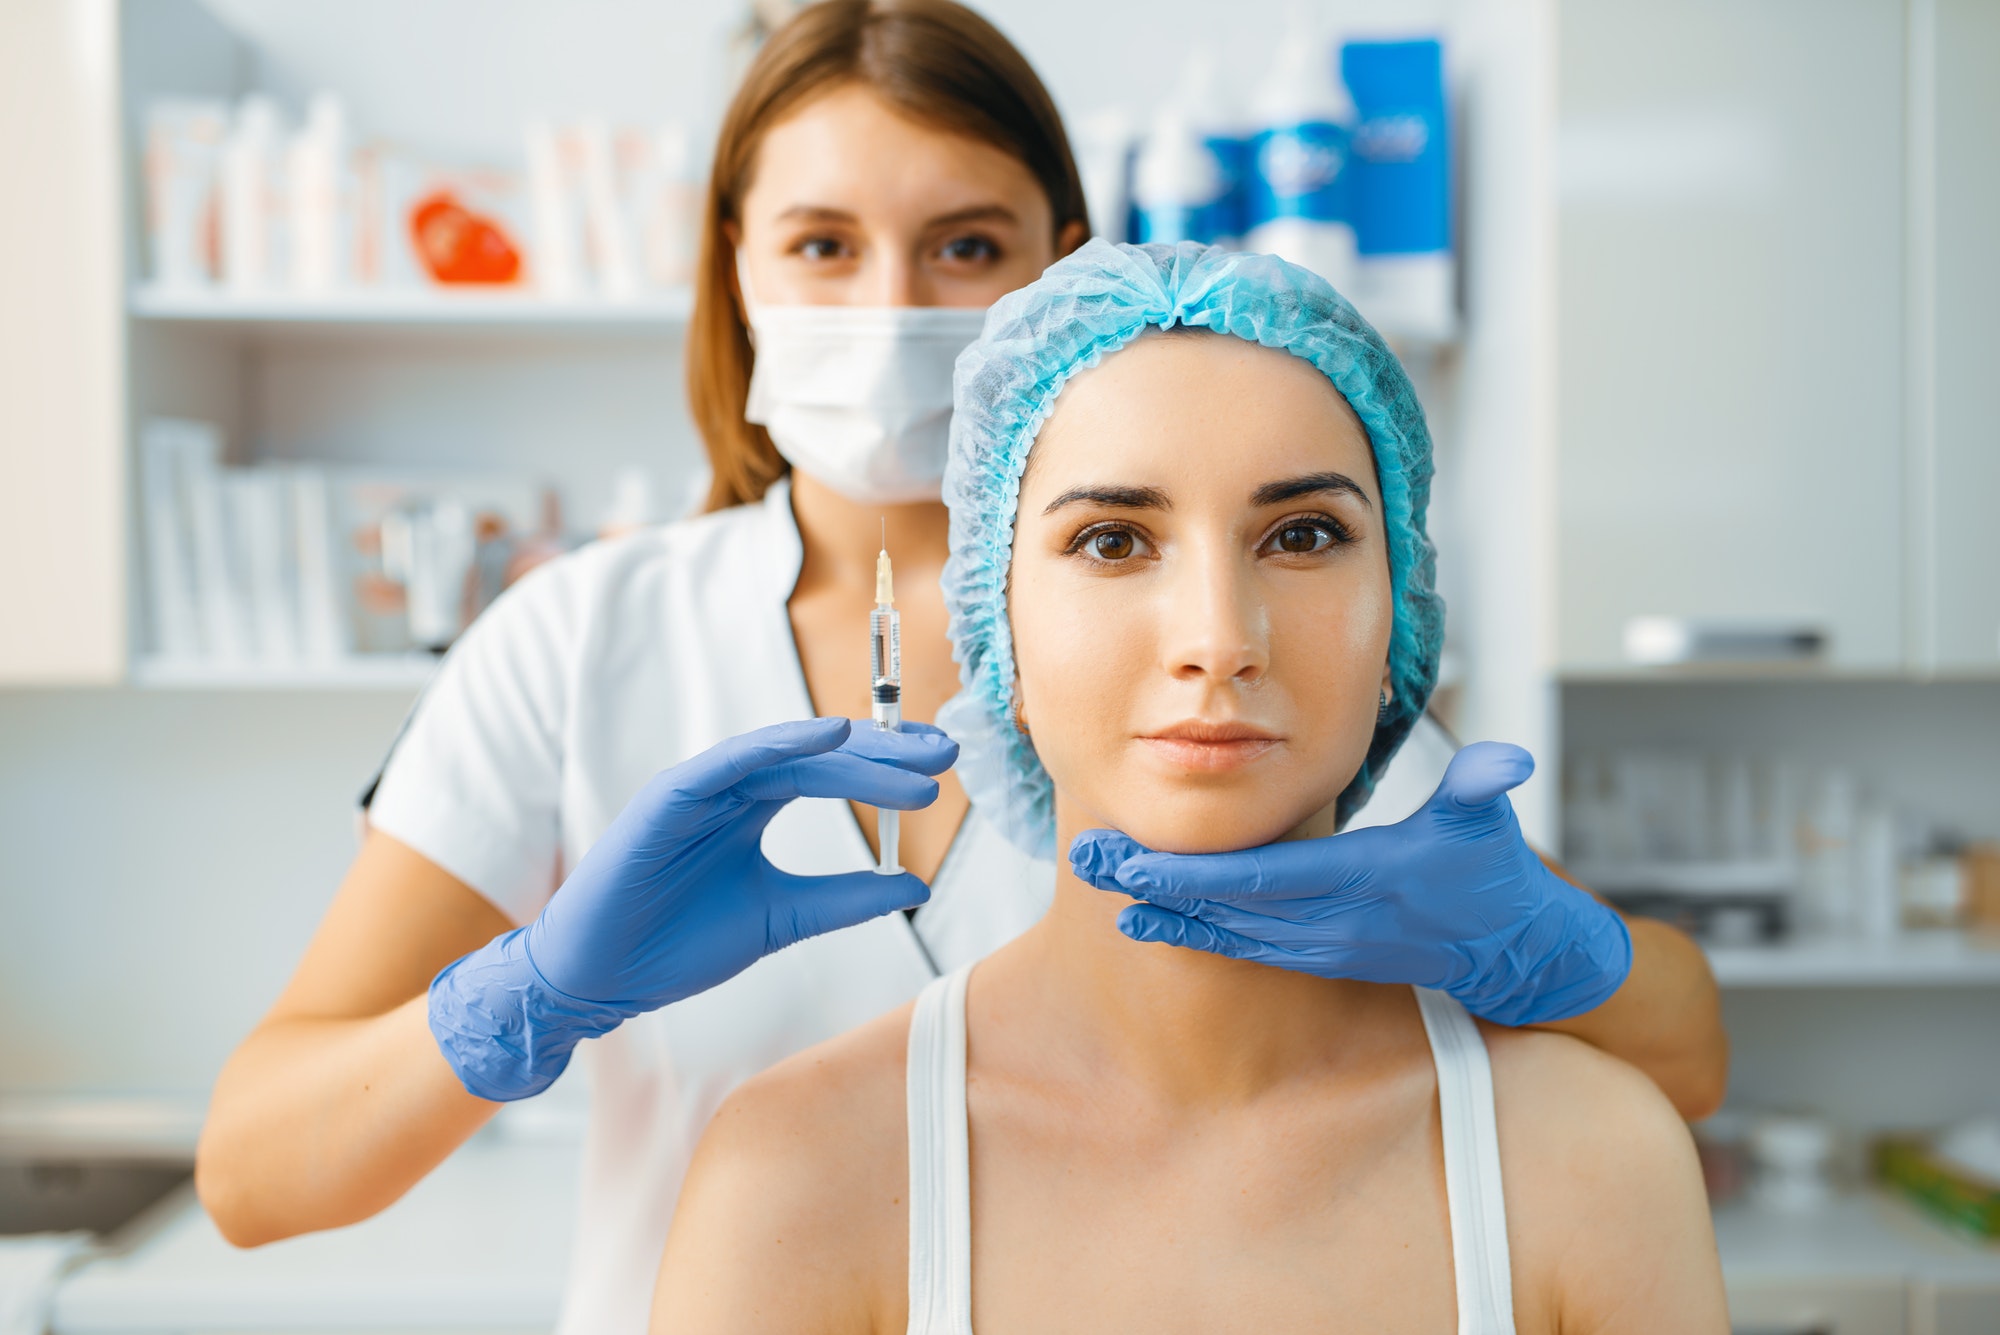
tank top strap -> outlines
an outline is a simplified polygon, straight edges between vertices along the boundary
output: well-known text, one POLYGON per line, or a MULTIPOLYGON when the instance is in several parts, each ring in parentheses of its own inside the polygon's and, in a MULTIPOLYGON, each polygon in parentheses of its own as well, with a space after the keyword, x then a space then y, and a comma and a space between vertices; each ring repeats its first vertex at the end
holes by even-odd
POLYGON ((1485 1043, 1469 1013, 1449 994, 1413 987, 1435 1063, 1458 1312, 1458 1335, 1514 1335, 1510 1261, 1491 1069, 1485 1043))
POLYGON ((907 1111, 909 1158, 909 1335, 971 1335, 969 1146, 966 1098, 966 988, 971 964, 933 980, 917 998, 911 1021, 907 1061, 907 1111))

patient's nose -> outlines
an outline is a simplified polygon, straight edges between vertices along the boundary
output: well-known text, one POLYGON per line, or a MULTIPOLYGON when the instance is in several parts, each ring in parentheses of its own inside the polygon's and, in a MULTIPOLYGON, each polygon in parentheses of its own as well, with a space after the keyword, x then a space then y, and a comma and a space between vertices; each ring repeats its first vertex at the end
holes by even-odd
POLYGON ((1195 557, 1184 562, 1177 579, 1168 580, 1162 615, 1166 619, 1163 637, 1164 665, 1176 679, 1251 682, 1261 678, 1269 663, 1268 612, 1246 572, 1227 559, 1195 557))

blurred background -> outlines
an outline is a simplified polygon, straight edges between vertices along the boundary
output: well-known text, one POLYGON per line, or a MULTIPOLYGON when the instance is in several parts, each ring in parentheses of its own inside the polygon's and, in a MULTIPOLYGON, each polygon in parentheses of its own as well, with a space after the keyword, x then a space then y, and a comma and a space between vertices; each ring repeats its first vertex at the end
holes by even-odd
MULTIPOLYGON (((1433 527, 1451 623, 1439 712, 1461 737, 1516 740, 1541 760, 1518 805, 1531 837, 1624 907, 1672 918, 1703 939, 1723 987, 1734 1050, 1729 1107, 1699 1129, 1739 1329, 1845 1335, 2000 1332, 2000 394, 2000 7, 1987 0, 1116 0, 977 0, 1037 66, 1070 126, 1100 236, 1237 242, 1318 264, 1395 343, 1420 387, 1439 447, 1433 527), (1323 185, 1344 172, 1344 214, 1272 223, 1270 198, 1323 185)), ((789 3, 675 0, 7 0, 0 13, 0 1234, 44 1236, 0 1251, 0 1332, 548 1330, 565 1273, 580 1081, 506 1114, 399 1206, 359 1228, 237 1255, 207 1227, 184 1182, 209 1085, 290 972, 356 845, 355 801, 452 638, 520 572, 594 537, 690 513, 706 476, 681 389, 682 334, 709 147, 738 70, 789 3)))

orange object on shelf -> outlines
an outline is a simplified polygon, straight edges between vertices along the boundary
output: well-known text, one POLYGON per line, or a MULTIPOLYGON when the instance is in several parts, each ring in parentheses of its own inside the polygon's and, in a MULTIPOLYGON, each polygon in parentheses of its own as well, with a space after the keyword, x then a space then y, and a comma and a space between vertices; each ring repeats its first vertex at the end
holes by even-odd
POLYGON ((1985 931, 2000 930, 2000 843, 1980 843, 1968 846, 1961 855, 1964 916, 1969 926, 1985 931))
POLYGON ((416 253, 430 276, 439 283, 461 285, 493 285, 513 283, 520 278, 521 255, 498 221, 467 209, 452 190, 442 189, 422 197, 411 209, 410 225, 416 253))

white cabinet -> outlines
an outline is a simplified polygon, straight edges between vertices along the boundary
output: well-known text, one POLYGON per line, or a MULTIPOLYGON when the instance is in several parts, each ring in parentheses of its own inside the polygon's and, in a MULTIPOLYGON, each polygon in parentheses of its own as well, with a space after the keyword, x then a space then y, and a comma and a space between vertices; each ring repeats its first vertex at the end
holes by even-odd
POLYGON ((1567 671, 1601 671, 1625 666, 1624 632, 1635 617, 1697 618, 1818 631, 1827 638, 1826 662, 1845 669, 1888 670, 1902 663, 1901 580, 1903 5, 1897 0, 1702 0, 1664 5, 1642 0, 1594 0, 1560 5, 1558 114, 1557 351, 1558 664, 1567 671))
POLYGON ((0 220, 0 480, 0 685, 117 680, 125 665, 122 355, 116 25, 112 0, 9 0, 0 13, 0 220))
POLYGON ((1930 412, 1913 422, 1915 514, 1928 521, 1928 536, 1916 546, 1918 613, 1913 619, 1916 665, 1949 673, 2000 669, 2000 78, 2000 7, 1987 0, 1934 0, 1934 58, 1914 64, 1930 84, 1914 90, 1935 129, 1929 197, 1916 199, 1912 222, 1929 226, 1914 248, 1912 311, 1919 373, 1928 370, 1930 412))

